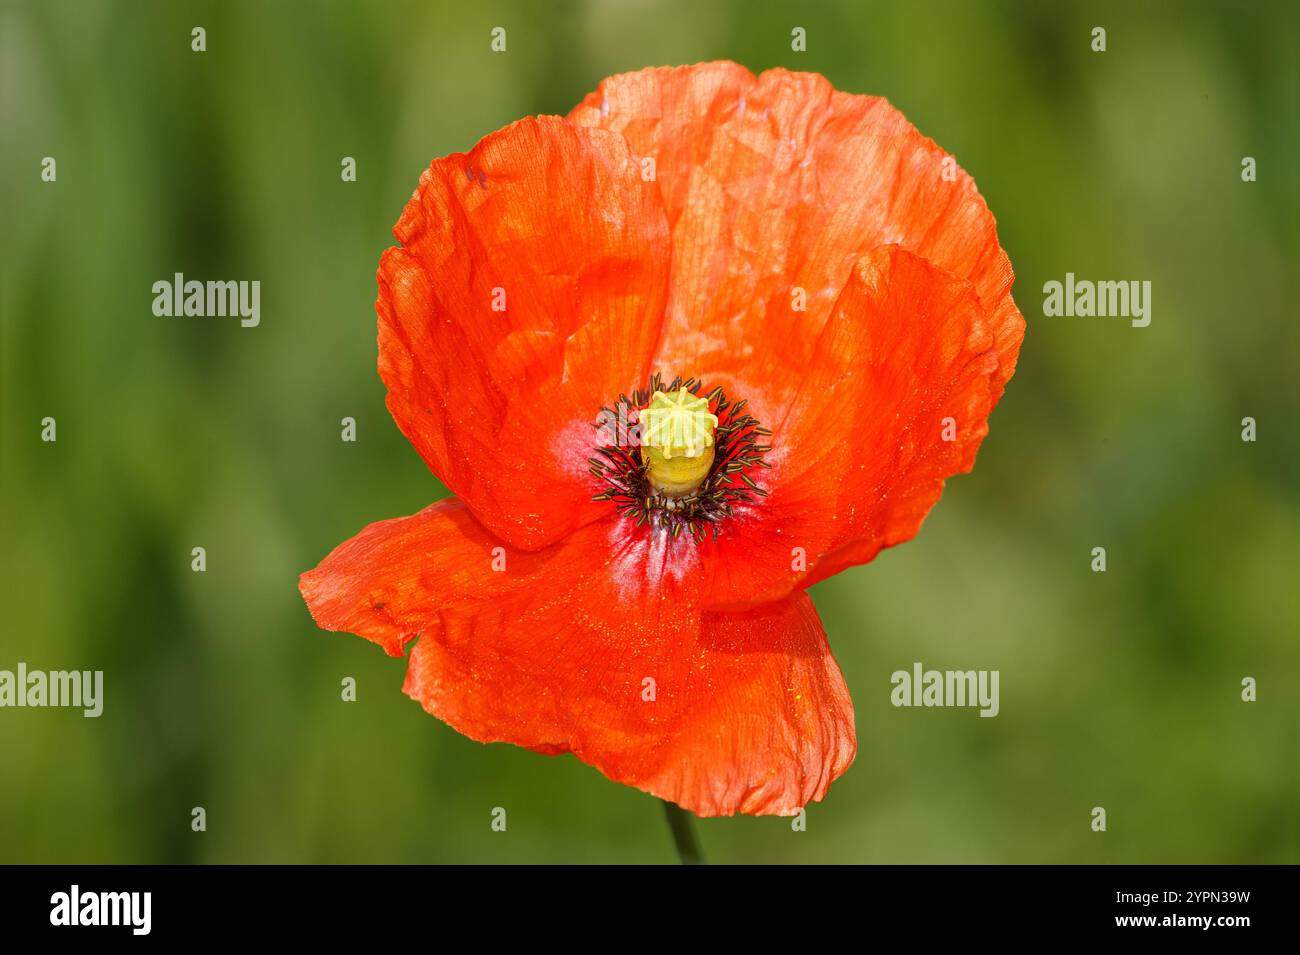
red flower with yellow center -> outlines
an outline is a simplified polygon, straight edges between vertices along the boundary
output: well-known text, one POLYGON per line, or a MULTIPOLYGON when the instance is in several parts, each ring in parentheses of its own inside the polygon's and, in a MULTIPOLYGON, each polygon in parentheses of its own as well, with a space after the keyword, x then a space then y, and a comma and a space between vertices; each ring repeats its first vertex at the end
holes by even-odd
POLYGON ((301 590, 318 625, 370 638, 395 657, 411 650, 404 691, 464 735, 552 753, 571 752, 606 775, 703 815, 791 813, 823 795, 856 754, 852 703, 806 588, 913 536, 950 475, 971 469, 991 411, 1013 372, 1025 325, 1011 298, 1012 270, 974 182, 884 99, 836 92, 822 76, 773 69, 758 77, 730 62, 612 76, 566 117, 529 117, 487 136, 473 150, 434 161, 402 214, 379 268, 379 368, 394 421, 453 494, 412 516, 373 523, 301 578, 301 590))

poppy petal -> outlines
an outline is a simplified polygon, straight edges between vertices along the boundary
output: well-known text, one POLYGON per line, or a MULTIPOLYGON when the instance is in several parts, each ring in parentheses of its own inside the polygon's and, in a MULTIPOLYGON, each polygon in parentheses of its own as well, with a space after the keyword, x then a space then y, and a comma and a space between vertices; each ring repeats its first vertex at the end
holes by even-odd
POLYGON ((623 519, 588 525, 544 551, 520 551, 498 543, 458 501, 442 501, 411 517, 373 524, 303 577, 302 590, 320 627, 358 632, 397 654, 415 636, 404 690, 462 734, 485 742, 505 741, 547 753, 571 752, 612 779, 671 800, 698 814, 789 813, 824 795, 831 781, 850 765, 855 749, 851 701, 811 602, 804 593, 738 614, 699 613, 693 566, 667 554, 665 535, 645 530, 629 535, 623 519))
POLYGON ((757 504, 745 507, 722 527, 718 540, 701 544, 701 564, 711 574, 705 607, 734 607, 778 598, 794 586, 808 586, 914 536, 951 475, 970 470, 1016 355, 1004 342, 1019 343, 1023 323, 1017 314, 1009 326, 986 314, 970 283, 897 246, 884 246, 860 260, 818 340, 800 390, 773 419, 772 469, 759 477, 770 494, 757 504))
POLYGON ((614 397, 645 378, 661 325, 669 249, 666 219, 656 190, 644 183, 622 137, 605 131, 578 128, 556 116, 522 120, 486 137, 467 154, 456 154, 433 162, 393 231, 403 246, 386 251, 379 266, 379 367, 395 422, 436 474, 497 535, 520 548, 539 548, 608 511, 592 502, 585 466, 595 440, 595 414, 614 397))
POLYGON ((1010 299, 1011 267, 997 240, 994 220, 970 177, 883 98, 839 93, 821 75, 774 69, 756 78, 741 66, 727 62, 645 70, 608 78, 571 113, 572 122, 622 132, 635 155, 655 158, 657 179, 672 230, 672 279, 664 337, 654 368, 668 375, 696 375, 748 399, 756 417, 786 404, 811 360, 817 338, 861 253, 883 244, 898 244, 970 282, 990 313, 1019 317, 1010 299))
POLYGON ((677 726, 670 732, 665 751, 656 755, 657 769, 643 770, 623 780, 704 816, 736 813, 788 815, 824 797, 831 783, 850 767, 857 749, 852 702, 811 598, 800 590, 778 601, 737 613, 704 612, 696 658, 680 668, 684 697, 677 726))

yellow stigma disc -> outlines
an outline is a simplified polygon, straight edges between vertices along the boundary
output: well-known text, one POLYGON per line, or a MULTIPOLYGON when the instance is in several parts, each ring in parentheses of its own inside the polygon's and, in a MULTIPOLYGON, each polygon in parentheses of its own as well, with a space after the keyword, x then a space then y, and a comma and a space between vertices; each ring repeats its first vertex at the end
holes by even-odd
POLYGON ((685 496, 697 489, 707 476, 714 459, 714 431, 718 424, 718 417, 708 411, 708 401, 683 388, 670 394, 656 390, 649 406, 640 412, 641 434, 641 456, 646 465, 651 482, 655 488, 671 498, 685 496))

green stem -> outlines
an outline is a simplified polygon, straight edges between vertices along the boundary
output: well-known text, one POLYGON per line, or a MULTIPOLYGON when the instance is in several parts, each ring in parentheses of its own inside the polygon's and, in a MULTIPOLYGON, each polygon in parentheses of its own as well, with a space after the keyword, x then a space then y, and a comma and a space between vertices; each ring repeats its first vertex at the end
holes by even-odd
POLYGON ((706 864, 694 827, 691 814, 680 807, 667 801, 663 801, 666 817, 681 864, 686 865, 695 865, 706 864))

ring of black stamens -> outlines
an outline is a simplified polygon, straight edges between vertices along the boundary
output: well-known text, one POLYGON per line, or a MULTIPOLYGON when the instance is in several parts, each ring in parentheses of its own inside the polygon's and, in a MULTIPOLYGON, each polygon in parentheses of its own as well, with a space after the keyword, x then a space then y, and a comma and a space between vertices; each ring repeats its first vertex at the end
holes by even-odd
MULTIPOLYGON (((755 497, 768 495, 747 474, 757 467, 771 467, 762 457, 772 447, 759 442, 773 433, 762 427, 752 415, 742 413, 747 400, 731 403, 722 387, 715 387, 704 396, 719 422, 714 434, 715 456, 711 468, 699 488, 684 497, 672 498, 653 488, 638 445, 608 444, 597 449, 597 455, 589 458, 589 473, 608 485, 592 499, 613 501, 620 513, 636 518, 636 525, 651 524, 667 530, 674 539, 686 529, 698 543, 710 529, 716 541, 720 522, 733 513, 734 505, 754 502, 755 497)), ((607 428, 609 421, 628 421, 631 413, 637 413, 650 404, 656 390, 671 394, 683 388, 698 397, 704 386, 698 379, 677 377, 665 387, 661 374, 655 373, 644 388, 635 390, 631 396, 620 395, 614 408, 602 408, 603 423, 597 423, 597 429, 607 428)))

